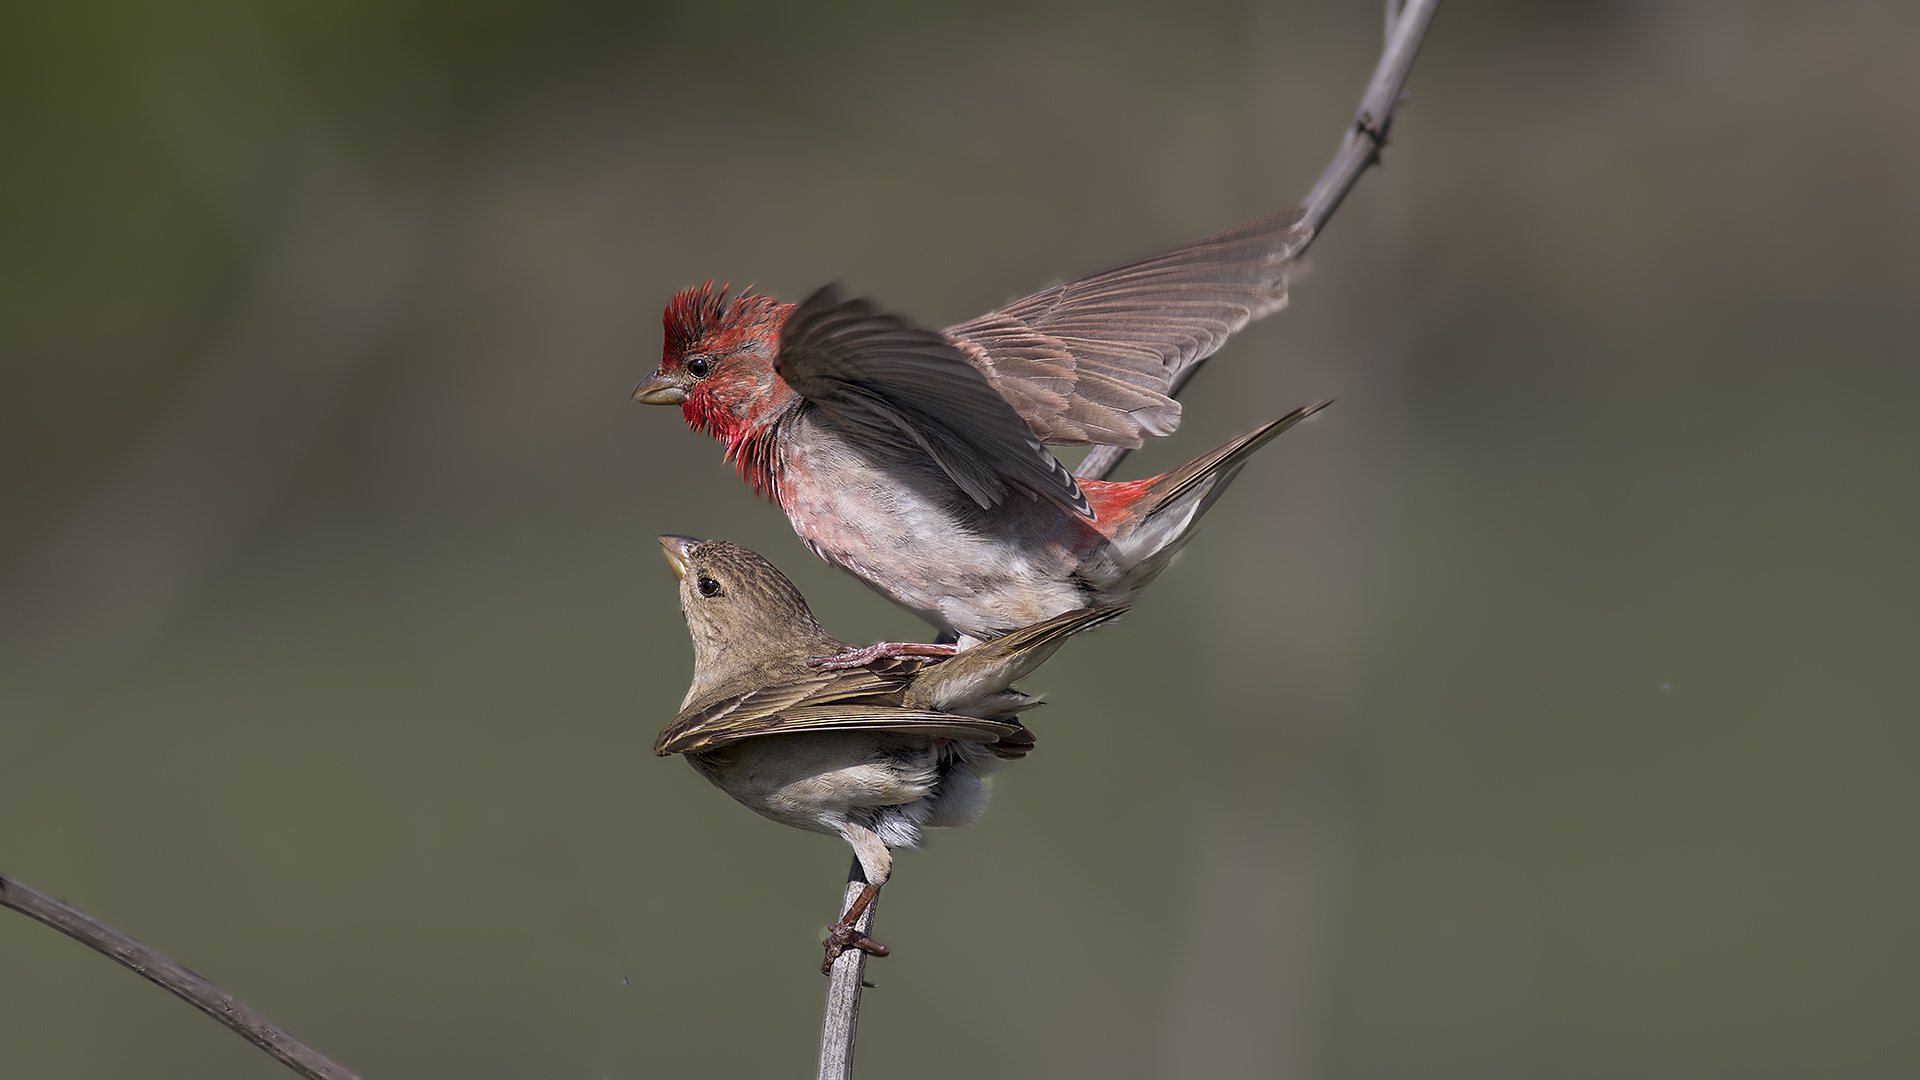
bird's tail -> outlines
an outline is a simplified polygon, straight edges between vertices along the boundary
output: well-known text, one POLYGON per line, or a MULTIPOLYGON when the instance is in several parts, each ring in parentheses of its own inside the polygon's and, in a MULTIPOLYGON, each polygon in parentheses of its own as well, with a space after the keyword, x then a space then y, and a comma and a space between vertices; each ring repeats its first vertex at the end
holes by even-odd
POLYGON ((1253 453, 1294 425, 1326 407, 1332 401, 1322 401, 1297 410, 1206 453, 1175 470, 1143 483, 1142 489, 1128 494, 1131 505, 1110 538, 1122 565, 1131 566, 1164 562, 1190 535, 1194 525, 1220 497, 1253 453))
POLYGON ((962 707, 962 703, 986 704, 993 716, 1037 704, 1037 700, 1008 690, 1010 685, 1042 665, 1070 636, 1106 622, 1126 612, 1124 605, 1074 610, 977 645, 929 667, 919 674, 905 697, 905 705, 947 711, 962 707), (1018 701, 997 697, 1003 693, 1013 693, 1018 701))

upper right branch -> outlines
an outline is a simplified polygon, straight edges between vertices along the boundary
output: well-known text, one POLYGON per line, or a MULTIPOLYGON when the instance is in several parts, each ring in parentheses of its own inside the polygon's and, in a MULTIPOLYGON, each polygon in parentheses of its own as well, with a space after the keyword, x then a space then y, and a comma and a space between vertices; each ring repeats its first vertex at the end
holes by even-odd
POLYGON ((1387 0, 1388 25, 1382 54, 1340 148, 1302 204, 1306 212, 1304 223, 1313 227, 1315 236, 1336 210, 1364 170, 1379 160, 1380 147, 1384 146, 1409 73, 1438 4, 1438 0, 1407 0, 1403 5, 1387 0))
MULTIPOLYGON (((1387 20, 1384 49, 1340 147, 1302 204, 1305 224, 1312 227, 1309 246, 1368 166, 1378 162, 1411 68, 1438 5, 1438 0, 1386 0, 1387 20)), ((1096 446, 1073 471, 1075 478, 1104 480, 1128 453, 1126 448, 1106 445, 1096 446)), ((1169 395, 1176 395, 1202 364, 1202 357, 1175 372, 1169 381, 1169 395)))

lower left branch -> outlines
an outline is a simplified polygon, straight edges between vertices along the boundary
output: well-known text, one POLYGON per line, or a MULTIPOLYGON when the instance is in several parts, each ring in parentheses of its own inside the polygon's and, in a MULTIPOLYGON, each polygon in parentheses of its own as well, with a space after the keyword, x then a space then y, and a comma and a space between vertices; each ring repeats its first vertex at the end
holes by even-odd
POLYGON ((0 906, 11 908, 91 947, 188 1002, 309 1080, 360 1080, 354 1074, 299 1041, 211 983, 163 955, 77 909, 6 876, 0 874, 0 906))

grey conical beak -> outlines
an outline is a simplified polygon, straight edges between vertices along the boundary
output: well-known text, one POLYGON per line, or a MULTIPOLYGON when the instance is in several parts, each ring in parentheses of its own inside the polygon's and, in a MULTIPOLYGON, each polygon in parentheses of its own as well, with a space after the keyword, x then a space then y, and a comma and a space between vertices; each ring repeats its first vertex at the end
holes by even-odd
POLYGON ((683 580, 688 569, 691 550, 704 541, 695 538, 669 534, 658 537, 666 557, 677 580, 683 580))
POLYGON ((688 395, 674 380, 663 372, 658 371, 638 385, 633 393, 634 400, 653 405, 677 405, 685 401, 688 395))

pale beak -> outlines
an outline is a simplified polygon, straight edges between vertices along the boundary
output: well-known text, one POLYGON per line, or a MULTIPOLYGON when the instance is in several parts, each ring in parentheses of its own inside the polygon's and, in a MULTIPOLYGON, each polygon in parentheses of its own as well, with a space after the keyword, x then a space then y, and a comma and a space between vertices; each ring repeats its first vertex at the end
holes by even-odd
POLYGON ((653 375, 638 385, 633 393, 634 400, 651 405, 675 405, 683 403, 687 398, 687 392, 675 383, 673 379, 662 372, 656 371, 653 375))
POLYGON ((676 580, 684 580, 688 569, 691 550, 704 541, 694 538, 669 534, 658 537, 676 580))

